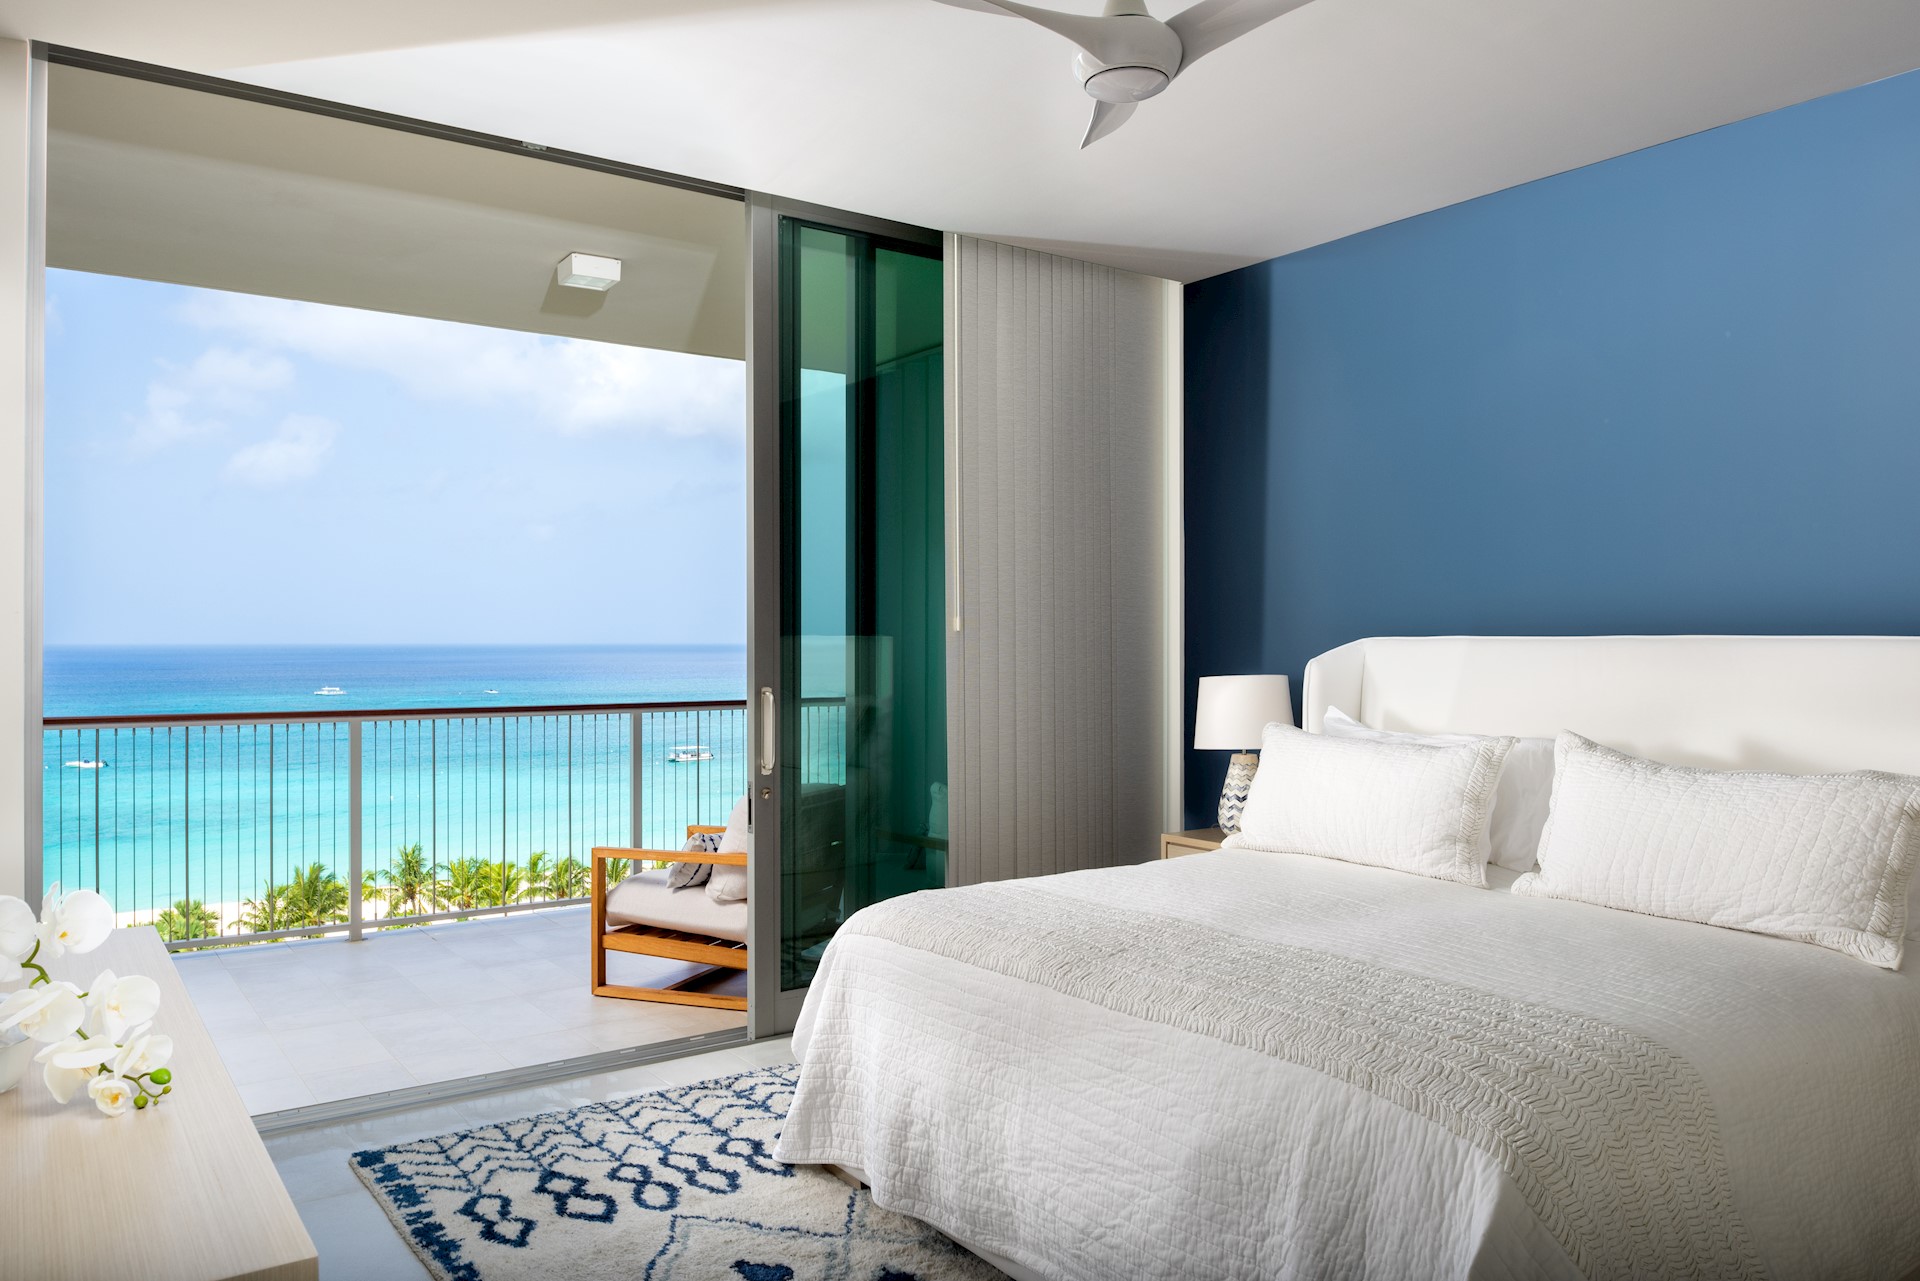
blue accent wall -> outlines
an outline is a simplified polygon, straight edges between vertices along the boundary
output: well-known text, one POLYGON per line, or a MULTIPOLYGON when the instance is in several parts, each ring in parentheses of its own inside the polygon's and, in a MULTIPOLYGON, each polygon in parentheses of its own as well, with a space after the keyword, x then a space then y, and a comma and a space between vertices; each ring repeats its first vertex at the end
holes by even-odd
MULTIPOLYGON (((1920 72, 1769 114, 1356 235, 1189 286, 1186 301, 1186 648, 1189 739, 1195 679, 1204 674, 1275 671, 1298 677, 1311 656, 1357 637, 1383 634, 1920 633, 1920 72)), ((1208 751, 1188 757, 1188 820, 1210 823, 1226 756, 1208 751)))

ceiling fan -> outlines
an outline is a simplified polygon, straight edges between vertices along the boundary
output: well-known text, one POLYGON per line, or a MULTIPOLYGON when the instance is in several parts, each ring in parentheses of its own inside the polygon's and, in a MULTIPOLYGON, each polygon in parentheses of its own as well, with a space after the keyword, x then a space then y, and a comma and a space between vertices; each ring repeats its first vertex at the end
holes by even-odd
POLYGON ((1011 0, 938 0, 951 6, 999 15, 1024 18, 1068 38, 1081 48, 1074 60, 1074 72, 1085 92, 1095 100, 1092 116, 1081 145, 1082 149, 1120 128, 1141 101, 1157 95, 1199 58, 1261 25, 1309 2, 1305 0, 1203 0, 1164 22, 1151 17, 1141 0, 1107 0, 1101 16, 1063 13, 1011 0))

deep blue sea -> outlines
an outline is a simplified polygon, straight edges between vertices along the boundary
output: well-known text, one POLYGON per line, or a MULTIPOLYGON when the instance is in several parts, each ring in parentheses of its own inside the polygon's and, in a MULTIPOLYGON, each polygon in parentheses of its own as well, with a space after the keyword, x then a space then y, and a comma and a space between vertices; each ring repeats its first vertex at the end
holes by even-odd
POLYGON ((561 705, 745 698, 746 658, 743 646, 177 646, 173 647, 49 647, 45 654, 43 704, 48 717, 119 715, 138 713, 271 713, 373 709, 561 705), (315 691, 330 686, 345 691, 337 697, 318 696, 315 691))
MULTIPOLYGON (((534 856, 583 859, 594 844, 679 848, 688 822, 723 822, 747 775, 745 717, 739 706, 680 712, 507 714, 507 708, 743 701, 747 681, 743 647, 565 646, 52 648, 46 651, 44 702, 47 717, 218 714, 234 720, 214 725, 55 728, 45 734, 44 881, 97 887, 135 920, 187 898, 218 911, 222 932, 232 932, 240 904, 316 862, 344 881, 350 864, 351 733, 344 712, 472 709, 433 718, 366 718, 361 725, 362 868, 377 879, 400 848, 417 843, 442 868, 459 859, 524 865, 534 856)), ((826 778, 835 768, 841 734, 838 706, 810 711, 809 738, 826 778)))

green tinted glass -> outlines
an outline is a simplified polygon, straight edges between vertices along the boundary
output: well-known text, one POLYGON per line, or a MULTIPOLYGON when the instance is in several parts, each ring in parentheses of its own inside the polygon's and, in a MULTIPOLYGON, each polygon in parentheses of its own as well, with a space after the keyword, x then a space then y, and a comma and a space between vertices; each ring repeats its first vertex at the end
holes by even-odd
POLYGON ((807 984, 828 941, 847 915, 879 899, 945 883, 945 762, 942 273, 937 255, 860 235, 788 221, 782 224, 782 481, 782 741, 782 989, 807 984))

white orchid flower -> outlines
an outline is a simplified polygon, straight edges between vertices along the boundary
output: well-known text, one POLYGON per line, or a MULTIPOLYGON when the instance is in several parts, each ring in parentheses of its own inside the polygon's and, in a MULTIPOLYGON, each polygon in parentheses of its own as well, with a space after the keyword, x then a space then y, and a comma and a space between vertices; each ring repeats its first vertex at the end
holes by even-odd
POLYGON ((16 1026, 31 1039, 49 1043, 63 1041, 79 1030, 86 1017, 86 1010, 78 988, 67 982, 54 982, 13 992, 0 1001, 0 1032, 16 1026))
POLYGON ((37 937, 37 923, 29 906, 21 898, 0 895, 0 982, 16 981, 23 971, 18 963, 31 953, 37 937))
POLYGON ((41 962, 57 959, 66 952, 85 953, 99 946, 110 934, 116 923, 114 912, 107 900, 95 891, 83 889, 62 896, 57 882, 48 892, 44 902, 38 936, 42 951, 41 962))
POLYGON ((129 1028, 152 1019, 158 1008, 161 993, 156 982, 146 976, 131 975, 121 979, 107 969, 98 976, 88 990, 88 1021, 85 1027, 90 1035, 103 1035, 115 1042, 125 1042, 129 1028))
POLYGON ((151 1033, 151 1023, 145 1023, 134 1029, 110 1061, 115 1074, 131 1079, 136 1079, 166 1066, 174 1050, 174 1043, 168 1035, 151 1033))
POLYGON ((100 1111, 106 1115, 114 1117, 121 1116, 133 1108, 137 1091, 133 1083, 116 1076, 94 1076, 88 1083, 88 1092, 100 1111))
POLYGON ((63 1106, 83 1084, 98 1074, 98 1069, 119 1052, 120 1047, 101 1040, 84 1041, 75 1035, 41 1049, 35 1060, 45 1063, 44 1079, 50 1094, 63 1106))

